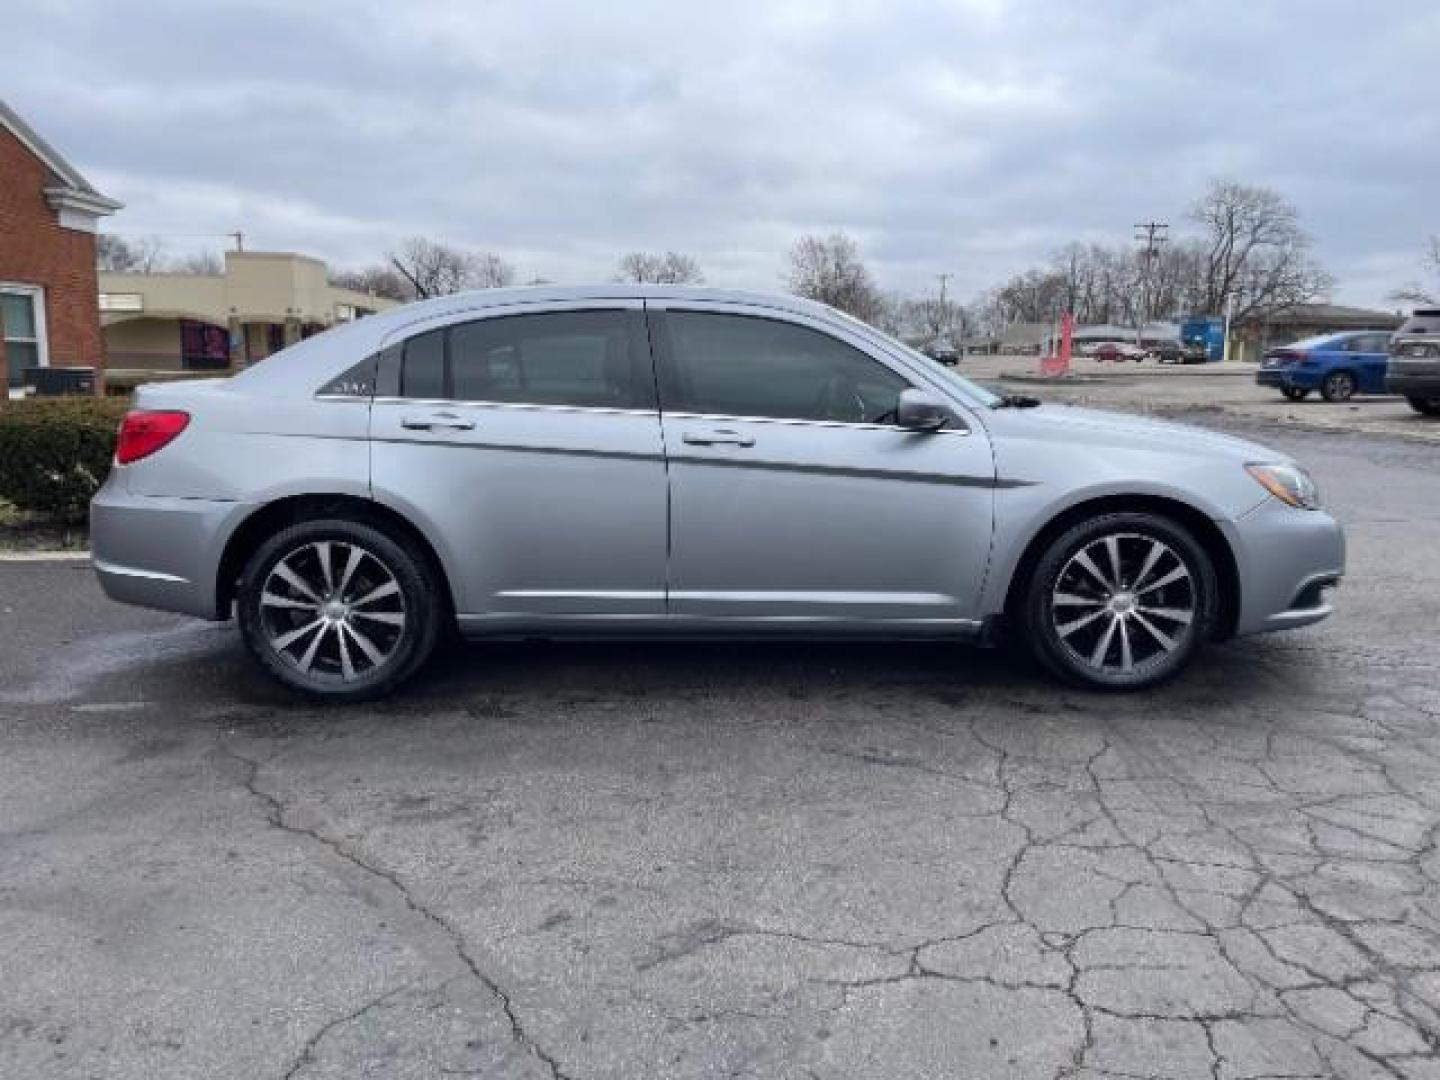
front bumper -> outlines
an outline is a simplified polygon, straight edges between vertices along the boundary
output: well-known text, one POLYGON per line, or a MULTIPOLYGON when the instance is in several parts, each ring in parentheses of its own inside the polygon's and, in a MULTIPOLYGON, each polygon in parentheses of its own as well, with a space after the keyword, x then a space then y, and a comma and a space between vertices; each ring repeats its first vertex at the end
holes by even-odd
POLYGON ((103 590, 112 600, 209 619, 223 619, 229 614, 218 610, 216 591, 219 563, 227 539, 253 507, 243 503, 135 495, 126 491, 116 469, 92 501, 90 511, 91 560, 103 590))
POLYGON ((1319 622, 1333 612, 1328 593, 1343 577, 1345 565, 1344 531, 1336 520, 1324 511, 1297 510, 1271 497, 1235 522, 1234 546, 1241 584, 1241 607, 1235 631, 1239 635, 1294 628, 1319 622))

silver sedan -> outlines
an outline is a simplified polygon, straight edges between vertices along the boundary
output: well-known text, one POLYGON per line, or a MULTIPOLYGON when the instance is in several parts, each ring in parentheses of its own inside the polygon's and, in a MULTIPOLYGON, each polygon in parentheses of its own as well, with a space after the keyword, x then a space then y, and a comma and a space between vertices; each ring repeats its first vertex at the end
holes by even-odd
POLYGON ((120 433, 115 467, 91 506, 94 568, 113 599, 218 620, 235 615, 245 644, 264 668, 296 690, 344 700, 386 693, 419 669, 447 627, 468 636, 733 635, 1021 639, 1054 675, 1098 689, 1140 689, 1175 675, 1209 640, 1310 624, 1330 614, 1327 592, 1343 574, 1344 538, 1300 465, 1259 445, 1187 427, 994 395, 866 325, 821 305, 786 297, 698 289, 613 286, 483 291, 405 306, 320 334, 230 378, 142 387, 120 433))

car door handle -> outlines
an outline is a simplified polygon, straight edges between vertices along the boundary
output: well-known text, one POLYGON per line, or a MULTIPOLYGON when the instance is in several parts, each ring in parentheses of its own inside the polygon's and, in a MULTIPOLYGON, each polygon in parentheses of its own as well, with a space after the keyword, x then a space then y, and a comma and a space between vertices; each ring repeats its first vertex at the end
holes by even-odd
POLYGON ((431 430, 436 429, 471 430, 476 426, 474 421, 449 412, 403 416, 400 422, 402 428, 409 430, 431 430))
POLYGON ((685 431, 682 435, 682 440, 685 444, 702 446, 709 445, 733 445, 743 447, 749 447, 754 445, 755 441, 754 437, 729 429, 715 429, 706 431, 685 431))

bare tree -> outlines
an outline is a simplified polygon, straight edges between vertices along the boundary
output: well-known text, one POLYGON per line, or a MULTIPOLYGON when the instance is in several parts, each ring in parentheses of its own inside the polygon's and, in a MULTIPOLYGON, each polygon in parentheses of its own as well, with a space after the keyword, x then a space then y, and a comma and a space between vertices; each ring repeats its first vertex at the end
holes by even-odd
POLYGON ((704 279, 697 261, 690 256, 673 251, 657 254, 637 251, 628 253, 620 259, 615 280, 622 282, 661 284, 701 284, 704 279))
POLYGON ((1431 305, 1440 304, 1440 235, 1432 235, 1428 241, 1428 248, 1423 258, 1423 266, 1436 280, 1436 284, 1428 288, 1418 282, 1413 282, 1389 294, 1389 299, 1404 303, 1419 305, 1431 305))
POLYGON ((1191 216, 1203 229, 1204 256, 1200 313, 1219 315, 1230 302, 1233 316, 1239 320, 1278 307, 1309 301, 1327 293, 1332 280, 1309 256, 1310 239, 1299 227, 1297 209, 1274 190, 1218 179, 1192 209, 1191 216))
POLYGON ((222 256, 211 249, 188 254, 168 262, 165 268, 174 272, 197 275, 216 276, 224 273, 224 262, 222 256))
POLYGON ((878 323, 885 315, 883 298, 861 256, 856 242, 841 231, 826 236, 804 235, 791 247, 785 280, 791 293, 827 304, 867 322, 878 323))
POLYGON ((409 281, 390 265, 374 264, 357 269, 334 269, 330 274, 331 284, 342 288, 399 301, 407 301, 415 298, 415 292, 409 281))
POLYGON ((893 322, 897 328, 882 324, 881 328, 888 332, 932 340, 943 336, 956 340, 967 335, 973 327, 970 314, 963 305, 949 298, 943 300, 936 296, 891 300, 891 305, 899 310, 893 322))
POLYGON ((490 288, 513 284, 516 275, 513 267, 498 255, 487 253, 476 254, 420 237, 411 237, 387 258, 420 299, 445 295, 472 288, 490 288))
POLYGON ((109 234, 102 234, 97 237, 97 268, 103 272, 132 273, 153 273, 159 269, 163 261, 163 244, 158 238, 148 237, 129 240, 123 237, 109 234))
POLYGON ((516 282, 516 274, 515 267, 498 255, 486 252, 471 257, 471 274, 469 288, 498 288, 511 286, 516 282))

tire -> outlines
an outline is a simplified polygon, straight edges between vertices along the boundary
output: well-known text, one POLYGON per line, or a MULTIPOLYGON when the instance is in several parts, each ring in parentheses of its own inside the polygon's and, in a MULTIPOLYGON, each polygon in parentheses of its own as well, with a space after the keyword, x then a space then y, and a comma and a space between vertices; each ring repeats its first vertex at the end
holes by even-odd
POLYGON ((299 523, 277 533, 259 547, 245 566, 237 596, 238 621, 245 645, 263 668, 291 689, 328 701, 355 701, 383 696, 396 688, 425 662, 437 644, 445 609, 440 586, 425 556, 409 542, 372 525, 347 519, 323 519, 299 523))
POLYGON ((1407 401, 1412 409, 1425 416, 1440 416, 1440 398, 1407 397, 1407 401))
POLYGON ((1185 527, 1166 517, 1146 512, 1124 512, 1101 515, 1074 525, 1052 541, 1042 553, 1025 587, 1020 621, 1024 636, 1037 660, 1052 673, 1071 684, 1106 691, 1133 691, 1155 686, 1177 675, 1211 636, 1218 619, 1218 582, 1213 563, 1203 547, 1185 527), (1118 555, 1120 588, 1116 589, 1112 549, 1118 555))
POLYGON ((1321 395, 1328 402, 1341 402, 1348 401, 1354 394, 1356 387, 1356 381, 1354 375, 1347 371, 1337 371, 1331 373, 1324 378, 1321 388, 1321 395))
POLYGON ((1303 400, 1308 397, 1310 390, 1305 388, 1295 387, 1284 387, 1281 392, 1288 400, 1297 402, 1303 400))

